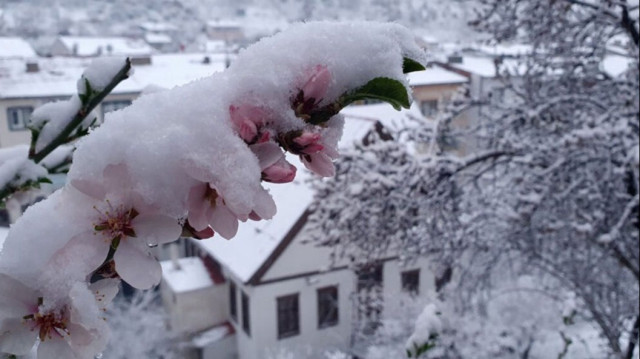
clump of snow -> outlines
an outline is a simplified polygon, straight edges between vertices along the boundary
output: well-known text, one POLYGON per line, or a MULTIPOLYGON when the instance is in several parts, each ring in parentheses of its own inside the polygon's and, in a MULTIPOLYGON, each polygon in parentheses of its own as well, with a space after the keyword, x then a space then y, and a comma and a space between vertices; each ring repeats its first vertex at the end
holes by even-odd
POLYGON ((27 158, 28 146, 17 146, 9 148, 0 149, 0 188, 3 188, 10 184, 14 186, 18 187, 28 181, 35 181, 39 178, 46 177, 48 173, 46 169, 30 160, 27 158))
MULTIPOLYGON (((73 120, 74 116, 80 109, 82 105, 78 96, 74 95, 69 100, 52 102, 46 104, 38 108, 33 112, 30 123, 31 128, 32 127, 41 129, 35 148, 37 153, 47 146, 52 140, 58 136, 67 125, 73 120)), ((87 116, 87 120, 96 117, 91 114, 87 116)))
POLYGON ((434 303, 431 303, 426 305, 421 313, 418 317, 415 324, 415 330, 406 343, 406 349, 412 350, 415 345, 421 346, 432 340, 433 336, 438 334, 442 331, 443 325, 440 317, 440 313, 437 307, 434 303))
POLYGON ((85 94, 87 90, 86 82, 88 81, 92 89, 98 91, 102 91, 112 80, 115 76, 125 65, 126 58, 122 57, 100 57, 93 60, 91 64, 83 73, 77 84, 78 94, 85 94))

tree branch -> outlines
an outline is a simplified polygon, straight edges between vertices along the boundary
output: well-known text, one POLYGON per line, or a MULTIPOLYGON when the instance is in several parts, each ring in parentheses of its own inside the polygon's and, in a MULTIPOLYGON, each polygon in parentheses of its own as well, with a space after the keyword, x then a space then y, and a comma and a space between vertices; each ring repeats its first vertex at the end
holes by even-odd
POLYGON ((73 118, 55 138, 44 148, 39 152, 35 152, 35 142, 33 137, 28 157, 36 163, 39 163, 48 155, 59 146, 65 143, 69 142, 71 133, 77 128, 98 104, 122 81, 128 78, 128 74, 131 68, 131 62, 129 58, 126 57, 125 64, 106 87, 80 108, 73 118))

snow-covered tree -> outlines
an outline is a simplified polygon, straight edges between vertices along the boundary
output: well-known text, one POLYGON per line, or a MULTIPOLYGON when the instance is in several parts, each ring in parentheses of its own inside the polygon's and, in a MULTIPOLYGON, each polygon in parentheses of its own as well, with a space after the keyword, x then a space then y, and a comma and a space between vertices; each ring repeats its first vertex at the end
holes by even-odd
POLYGON ((638 332, 639 261, 638 212, 639 121, 638 80, 638 1, 488 1, 484 1, 476 25, 492 34, 496 41, 511 40, 532 44, 532 50, 511 73, 503 71, 503 99, 465 98, 456 100, 434 128, 415 121, 396 133, 394 141, 377 141, 341 158, 335 180, 319 184, 318 206, 312 219, 321 232, 319 243, 336 246, 343 254, 356 256, 363 249, 371 254, 401 245, 406 255, 430 254, 443 284, 452 270, 455 287, 446 300, 459 302, 459 308, 475 306, 485 294, 478 289, 490 289, 506 277, 529 274, 541 279, 538 288, 561 299, 575 295, 577 316, 596 325, 614 355, 630 358, 637 344, 638 332), (448 137, 480 145, 463 159, 438 149, 437 142, 448 137), (456 128, 451 121, 460 109, 483 105, 470 128, 456 128), (420 152, 425 148, 436 148, 436 152, 420 152))

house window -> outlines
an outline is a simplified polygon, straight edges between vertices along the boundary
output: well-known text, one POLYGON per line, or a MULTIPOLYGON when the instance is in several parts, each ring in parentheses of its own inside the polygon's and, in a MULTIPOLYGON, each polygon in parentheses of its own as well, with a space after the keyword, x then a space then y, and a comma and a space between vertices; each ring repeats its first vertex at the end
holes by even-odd
POLYGON ((230 310, 230 314, 231 318, 235 321, 237 321, 237 290, 235 285, 234 282, 230 281, 229 284, 229 296, 230 310))
POLYGON ((243 292, 241 294, 241 299, 242 321, 242 327, 246 334, 250 336, 250 320, 249 303, 249 299, 247 295, 243 292))
POLYGON ((114 111, 124 108, 128 106, 132 103, 130 100, 117 100, 115 101, 104 101, 102 104, 102 113, 103 119, 105 114, 114 111))
POLYGON ((328 287, 317 289, 318 311, 318 327, 323 328, 338 325, 339 310, 338 299, 338 290, 337 286, 328 287))
POLYGON ((374 264, 361 268, 358 272, 358 291, 365 289, 370 289, 376 287, 381 287, 383 280, 383 268, 381 264, 374 264))
POLYGON ((33 107, 27 106, 23 106, 21 107, 8 107, 7 112, 8 126, 11 131, 17 131, 26 130, 28 122, 33 111, 33 107))
POLYGON ((277 298, 278 331, 278 338, 280 339, 290 337, 299 334, 299 308, 298 293, 277 298))
POLYGON ((412 294, 419 294, 419 273, 420 275, 419 268, 415 270, 406 271, 401 273, 401 278, 402 290, 408 292, 412 294))
POLYGON ((422 101, 420 105, 422 114, 427 117, 433 117, 437 115, 438 111, 438 100, 425 100, 427 101, 422 101))

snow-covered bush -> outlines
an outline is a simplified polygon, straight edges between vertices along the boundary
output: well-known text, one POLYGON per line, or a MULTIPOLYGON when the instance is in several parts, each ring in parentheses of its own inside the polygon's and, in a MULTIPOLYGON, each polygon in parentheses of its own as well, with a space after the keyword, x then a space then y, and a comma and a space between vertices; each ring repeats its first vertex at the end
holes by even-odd
POLYGON ((204 238, 216 233, 228 239, 234 236, 240 221, 269 219, 276 213, 276 205, 261 181, 284 183, 293 180, 296 169, 283 158, 286 151, 299 156, 306 167, 321 176, 332 176, 343 120, 338 111, 354 101, 371 98, 388 102, 398 109, 410 104, 404 72, 421 68, 422 55, 408 30, 397 25, 365 23, 312 23, 299 25, 245 49, 227 71, 172 90, 144 95, 127 108, 108 114, 103 124, 85 136, 93 124, 89 112, 129 71, 129 61, 101 60, 86 70, 78 85, 79 94, 68 101, 51 104, 36 111, 32 124, 33 139, 28 158, 22 153, 23 165, 10 167, 16 170, 16 189, 46 176, 47 168, 36 169, 53 149, 78 139, 66 186, 27 210, 12 227, 0 255, 0 351, 21 355, 29 352, 37 341, 39 358, 91 358, 104 349, 108 332, 100 310, 114 296, 120 278, 138 289, 148 289, 159 283, 162 269, 149 248, 175 240, 183 233, 204 238))

